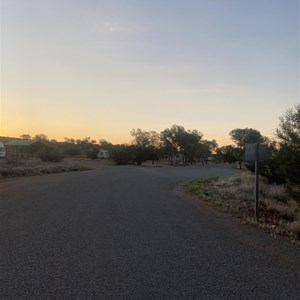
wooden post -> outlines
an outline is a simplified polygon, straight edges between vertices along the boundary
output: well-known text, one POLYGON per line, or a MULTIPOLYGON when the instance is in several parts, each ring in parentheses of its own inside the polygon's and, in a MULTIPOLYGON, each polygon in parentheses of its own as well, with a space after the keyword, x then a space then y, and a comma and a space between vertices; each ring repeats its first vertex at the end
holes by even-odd
POLYGON ((255 217, 258 222, 259 218, 259 143, 257 143, 256 148, 256 152, 255 169, 255 210, 254 208, 255 213, 255 217))

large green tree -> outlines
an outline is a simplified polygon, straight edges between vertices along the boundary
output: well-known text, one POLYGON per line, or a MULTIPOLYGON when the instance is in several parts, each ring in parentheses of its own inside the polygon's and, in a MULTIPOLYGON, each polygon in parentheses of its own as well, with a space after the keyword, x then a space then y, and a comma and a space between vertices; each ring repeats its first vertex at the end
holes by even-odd
POLYGON ((171 162, 174 155, 179 154, 182 156, 183 162, 185 164, 192 163, 196 155, 198 150, 199 144, 202 138, 202 133, 195 129, 193 130, 185 130, 184 126, 177 125, 173 125, 170 129, 168 128, 161 132, 160 135, 162 147, 167 154, 170 158, 171 162))
POLYGON ((248 143, 260 143, 264 142, 265 139, 259 131, 255 129, 251 128, 246 128, 240 129, 242 128, 237 128, 233 130, 228 134, 232 137, 231 138, 236 145, 237 146, 235 149, 234 154, 239 164, 240 169, 241 165, 244 159, 245 149, 245 145, 248 143))
POLYGON ((135 151, 134 146, 130 145, 122 144, 119 144, 115 145, 111 148, 110 153, 112 160, 117 164, 122 165, 131 164, 134 162, 135 158, 135 151))
POLYGON ((293 108, 287 110, 279 119, 280 121, 279 125, 276 130, 276 136, 278 140, 281 145, 287 145, 295 148, 299 148, 300 146, 300 103, 293 108))
POLYGON ((246 143, 252 143, 263 142, 264 140, 264 138, 258 130, 250 128, 246 128, 242 129, 238 128, 233 130, 229 133, 231 137, 231 138, 236 145, 241 148, 244 148, 246 143))
POLYGON ((300 103, 293 108, 286 111, 280 118, 280 122, 278 127, 276 130, 276 135, 279 145, 279 149, 276 157, 276 161, 278 165, 280 171, 288 183, 295 184, 300 184, 300 103))
POLYGON ((162 153, 168 157, 171 164, 173 164, 173 157, 178 153, 178 149, 174 133, 175 132, 168 128, 167 128, 160 133, 161 149, 162 153))
POLYGON ((208 162, 208 158, 212 155, 213 152, 215 152, 218 146, 216 140, 208 141, 210 140, 203 140, 199 142, 198 148, 196 154, 196 158, 202 162, 202 164, 208 162))
POLYGON ((153 131, 148 132, 139 128, 137 129, 132 129, 130 133, 133 138, 132 143, 133 148, 134 146, 135 152, 135 162, 139 165, 143 162, 147 160, 152 160, 152 163, 154 163, 154 160, 158 160, 159 135, 157 132, 153 131))

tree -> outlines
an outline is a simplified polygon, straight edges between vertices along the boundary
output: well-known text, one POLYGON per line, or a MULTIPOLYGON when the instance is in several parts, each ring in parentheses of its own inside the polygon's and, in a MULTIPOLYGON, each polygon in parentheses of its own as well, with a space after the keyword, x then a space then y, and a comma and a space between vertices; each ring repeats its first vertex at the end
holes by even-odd
POLYGON ((80 156, 81 152, 80 149, 77 145, 69 143, 70 144, 68 144, 64 146, 62 151, 65 156, 69 156, 73 157, 80 156))
POLYGON ((216 151, 217 158, 222 161, 225 162, 230 163, 234 163, 237 161, 236 154, 236 147, 235 147, 231 145, 227 145, 225 146, 219 147, 216 151))
POLYGON ((208 161, 208 159, 216 149, 218 146, 216 140, 209 141, 207 140, 203 140, 203 141, 199 143, 198 149, 196 155, 197 158, 202 161, 202 165, 205 161, 206 164, 208 161))
POLYGON ((92 148, 88 150, 86 154, 87 158, 93 159, 93 160, 98 158, 99 149, 95 148, 92 148))
POLYGON ((111 147, 112 145, 113 144, 104 139, 101 139, 100 138, 99 143, 100 148, 107 149, 111 147))
POLYGON ((65 143, 68 143, 75 144, 75 139, 66 137, 64 137, 65 143))
POLYGON ((279 118, 280 122, 278 127, 276 130, 276 135, 279 145, 279 149, 275 159, 281 174, 285 178, 288 183, 293 184, 300 184, 300 102, 292 109, 287 110, 284 115, 279 118))
POLYGON ((169 157, 169 161, 172 165, 173 163, 173 156, 177 154, 178 152, 177 146, 176 144, 175 137, 170 129, 167 128, 160 133, 161 149, 163 154, 167 155, 169 157))
POLYGON ((60 143, 61 150, 62 152, 65 156, 78 157, 82 154, 81 153, 80 145, 75 143, 75 139, 66 137, 64 137, 64 142, 62 143, 60 143))
POLYGON ((231 138, 237 146, 235 150, 235 156, 239 164, 240 169, 241 167, 242 161, 244 160, 245 146, 245 144, 250 143, 259 143, 263 142, 265 138, 264 138, 258 130, 250 128, 246 128, 242 129, 238 128, 233 130, 229 133, 231 137, 231 138))
POLYGON ((153 161, 158 159, 157 151, 158 151, 159 140, 159 136, 157 132, 153 131, 147 132, 149 131, 143 131, 143 130, 139 128, 137 129, 132 129, 130 133, 133 138, 132 143, 133 146, 135 150, 135 162, 139 165, 144 161, 148 160, 152 160, 152 164, 153 163, 155 162, 153 161))
POLYGON ((131 164, 134 162, 135 158, 135 151, 134 146, 130 145, 120 144, 122 145, 117 144, 119 145, 114 145, 111 150, 111 157, 114 162, 119 165, 122 165, 131 164))
POLYGON ((184 126, 177 125, 173 125, 170 129, 166 129, 160 133, 160 136, 162 147, 169 157, 172 164, 173 163, 172 159, 175 154, 181 154, 184 164, 193 163, 195 157, 199 146, 200 141, 202 138, 202 133, 195 129, 193 130, 185 130, 184 126))
POLYGON ((287 145, 292 147, 299 148, 300 146, 300 103, 293 108, 287 110, 284 115, 279 118, 280 122, 275 134, 278 140, 281 145, 287 145))
POLYGON ((86 145, 91 143, 91 138, 90 137, 86 137, 81 140, 77 140, 77 143, 82 145, 86 145))
POLYGON ((233 130, 229 133, 231 137, 231 138, 237 146, 244 149, 246 143, 252 143, 263 142, 264 140, 264 138, 258 130, 250 128, 246 128, 242 129, 238 128, 233 130))
MULTIPOLYGON (((81 154, 82 155, 86 156, 86 157, 95 159, 96 157, 96 153, 98 154, 99 149, 99 145, 97 145, 95 140, 91 140, 91 138, 89 137, 84 137, 86 138, 78 139, 76 141, 76 146, 79 147, 81 154)), ((70 140, 65 138, 65 141, 69 142, 73 142, 73 140, 70 140)))
POLYGON ((43 141, 48 141, 47 135, 46 135, 42 133, 40 134, 38 134, 34 136, 34 140, 43 141))
POLYGON ((31 140, 31 135, 27 134, 22 134, 21 136, 20 134, 20 138, 26 140, 31 140))
MULTIPOLYGON (((193 164, 194 161, 198 150, 200 149, 198 148, 205 145, 204 141, 201 144, 202 134, 200 132, 195 129, 191 131, 189 130, 184 133, 184 137, 182 146, 182 152, 184 156, 185 158, 186 156, 185 164, 189 164, 187 163, 193 164)), ((209 149, 208 143, 207 145, 206 143, 207 149, 209 149)))

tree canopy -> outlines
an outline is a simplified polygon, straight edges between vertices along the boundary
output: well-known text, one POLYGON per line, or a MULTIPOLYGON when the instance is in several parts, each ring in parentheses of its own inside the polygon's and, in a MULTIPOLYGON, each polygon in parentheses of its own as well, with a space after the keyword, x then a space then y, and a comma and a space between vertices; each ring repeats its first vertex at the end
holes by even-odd
POLYGON ((250 128, 245 128, 243 129, 237 128, 233 130, 229 132, 229 134, 234 143, 239 147, 244 148, 246 143, 252 143, 263 142, 264 140, 264 138, 258 130, 250 128))
POLYGON ((278 140, 279 148, 278 152, 276 156, 275 160, 278 166, 280 172, 289 183, 300 183, 300 103, 293 108, 286 111, 279 119, 280 122, 275 134, 278 140))
POLYGON ((293 108, 287 110, 286 113, 279 118, 280 122, 275 134, 278 139, 279 143, 295 147, 299 147, 300 145, 300 103, 293 108))

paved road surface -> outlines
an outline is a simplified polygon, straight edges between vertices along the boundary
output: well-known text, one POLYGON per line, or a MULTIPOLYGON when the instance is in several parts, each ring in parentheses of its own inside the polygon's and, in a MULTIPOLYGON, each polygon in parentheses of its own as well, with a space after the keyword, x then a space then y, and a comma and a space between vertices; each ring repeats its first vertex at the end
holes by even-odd
POLYGON ((284 241, 278 241, 253 228, 241 225, 231 218, 181 194, 176 187, 178 183, 198 177, 232 174, 234 169, 209 166, 166 168, 102 166, 94 171, 52 175, 0 181, 0 299, 300 299, 300 252, 284 241))

